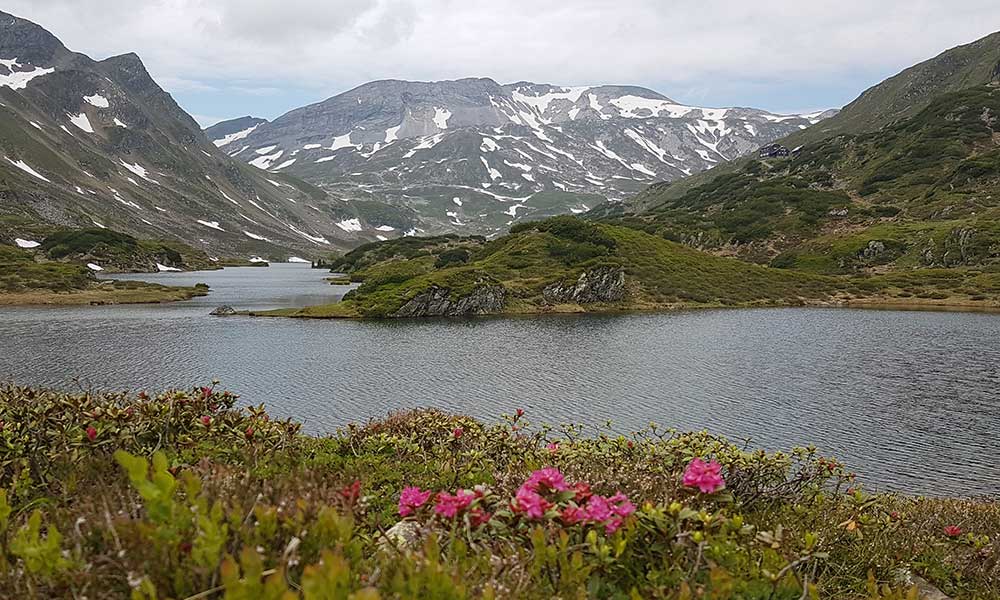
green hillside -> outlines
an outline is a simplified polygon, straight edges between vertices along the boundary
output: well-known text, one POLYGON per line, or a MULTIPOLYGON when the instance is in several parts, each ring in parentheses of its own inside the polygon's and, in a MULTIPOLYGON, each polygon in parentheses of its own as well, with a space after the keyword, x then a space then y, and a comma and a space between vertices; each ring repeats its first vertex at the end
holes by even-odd
POLYGON ((991 272, 970 273, 929 270, 878 276, 834 277, 757 265, 711 255, 630 227, 592 223, 571 217, 560 217, 515 227, 511 234, 492 241, 459 237, 407 238, 363 246, 328 265, 336 272, 344 272, 361 285, 347 294, 341 303, 264 313, 271 316, 373 318, 569 312, 598 312, 696 307, 817 305, 886 303, 895 304, 919 303, 994 306, 1000 305, 1000 274, 991 272))
POLYGON ((0 245, 0 305, 45 304, 118 304, 167 302, 187 299, 208 294, 208 286, 200 285, 192 287, 174 287, 135 281, 99 281, 87 267, 69 263, 46 260, 29 251, 10 246, 0 245))
MULTIPOLYGON (((974 42, 951 49, 905 70, 865 91, 836 115, 778 141, 790 149, 819 142, 841 135, 854 135, 875 132, 887 126, 912 116, 923 110, 942 95, 1000 81, 1000 31, 974 42)), ((640 213, 662 204, 675 201, 696 187, 707 184, 719 176, 741 172, 752 159, 744 159, 722 164, 712 169, 675 182, 654 184, 622 204, 604 204, 593 211, 596 216, 605 217, 631 213, 640 213)))
POLYGON ((913 116, 873 133, 839 136, 804 145, 795 157, 746 161, 740 168, 696 185, 644 213, 617 218, 616 222, 707 250, 732 254, 751 261, 828 273, 847 273, 877 267, 884 269, 923 267, 993 266, 1000 258, 1000 118, 1000 87, 979 86, 942 95, 913 116))

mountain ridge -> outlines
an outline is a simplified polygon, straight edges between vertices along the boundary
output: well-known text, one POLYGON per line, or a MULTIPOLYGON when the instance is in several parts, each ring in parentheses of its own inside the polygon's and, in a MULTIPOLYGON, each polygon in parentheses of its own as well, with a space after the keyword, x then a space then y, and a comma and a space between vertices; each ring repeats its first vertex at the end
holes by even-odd
POLYGON ((676 179, 745 154, 788 132, 810 126, 820 116, 779 115, 750 108, 712 108, 682 105, 660 92, 632 85, 560 86, 522 81, 505 85, 485 77, 426 82, 386 79, 366 83, 321 101, 296 108, 271 121, 238 119, 207 128, 209 137, 231 156, 272 173, 291 173, 338 197, 372 199, 415 211, 423 233, 499 234, 516 221, 589 210, 605 199, 619 200, 659 179, 676 179))
POLYGON ((385 217, 403 225, 411 221, 405 212, 375 203, 360 206, 335 199, 307 183, 285 175, 269 175, 229 158, 206 139, 199 125, 152 79, 138 55, 128 52, 97 61, 69 50, 53 35, 35 23, 0 12, 0 218, 0 240, 11 241, 21 234, 23 224, 48 224, 56 228, 103 227, 142 238, 180 240, 215 256, 266 257, 280 260, 294 254, 314 256, 377 239, 376 229, 385 217))

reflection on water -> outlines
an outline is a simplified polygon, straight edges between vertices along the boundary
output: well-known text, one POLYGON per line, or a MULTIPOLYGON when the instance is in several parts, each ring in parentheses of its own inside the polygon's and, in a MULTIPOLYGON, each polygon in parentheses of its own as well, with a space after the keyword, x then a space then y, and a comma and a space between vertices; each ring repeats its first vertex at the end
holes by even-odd
POLYGON ((402 407, 433 406, 490 419, 521 406, 537 421, 599 423, 611 418, 619 429, 644 427, 649 421, 682 429, 706 429, 774 450, 812 443, 847 462, 870 485, 920 494, 1000 494, 1000 373, 1000 316, 987 314, 811 309, 729 310, 619 316, 557 316, 536 318, 362 322, 208 317, 211 308, 224 303, 243 308, 267 308, 329 301, 346 290, 322 282, 323 273, 299 266, 278 265, 268 269, 230 269, 220 272, 153 276, 158 281, 210 283, 213 295, 180 304, 158 306, 1 309, 0 318, 0 376, 28 384, 133 389, 196 385, 216 377, 250 403, 266 403, 275 414, 303 420, 310 431, 323 433, 352 420, 363 420, 402 407))

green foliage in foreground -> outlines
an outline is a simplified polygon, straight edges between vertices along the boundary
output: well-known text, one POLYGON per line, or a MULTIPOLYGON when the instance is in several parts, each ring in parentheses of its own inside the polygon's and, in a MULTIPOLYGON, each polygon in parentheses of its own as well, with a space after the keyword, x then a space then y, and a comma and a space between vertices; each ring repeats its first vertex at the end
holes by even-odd
POLYGON ((270 420, 262 408, 236 409, 234 395, 207 388, 136 397, 119 394, 66 394, 12 387, 0 389, 0 588, 6 598, 309 598, 661 598, 682 599, 917 598, 893 583, 897 569, 914 570, 956 598, 985 599, 999 596, 1000 506, 996 502, 914 498, 864 493, 842 466, 805 447, 777 454, 749 451, 706 433, 682 434, 655 426, 627 435, 572 426, 537 427, 518 411, 494 426, 434 411, 400 413, 323 438, 305 436, 294 422, 270 420), (569 481, 588 482, 595 494, 625 493, 639 508, 616 529, 570 523, 554 510, 534 519, 510 509, 509 500, 529 475, 542 467, 557 467, 569 481), (423 506, 398 525, 397 503, 406 485, 434 491, 477 490, 476 506, 493 514, 484 522, 471 510, 451 519, 423 506), (727 488, 707 495, 681 484, 681 473, 694 456, 720 462, 727 488))

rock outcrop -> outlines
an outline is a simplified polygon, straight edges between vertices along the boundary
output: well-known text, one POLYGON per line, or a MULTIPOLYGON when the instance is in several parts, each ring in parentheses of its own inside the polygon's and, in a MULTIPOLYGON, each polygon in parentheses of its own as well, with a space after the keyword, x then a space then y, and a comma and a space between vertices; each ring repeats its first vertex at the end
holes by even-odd
POLYGON ((434 285, 410 300, 395 312, 392 316, 397 317, 458 316, 480 315, 498 313, 502 311, 506 304, 507 290, 501 284, 480 284, 470 294, 456 298, 452 297, 451 290, 434 285))
POLYGON ((623 268, 608 266, 581 273, 574 283, 559 282, 550 285, 543 289, 543 297, 548 304, 573 303, 583 304, 601 302, 617 302, 623 300, 625 296, 625 273, 623 268))
POLYGON ((226 305, 222 305, 213 310, 210 314, 212 316, 232 316, 237 314, 237 311, 233 307, 226 305))

